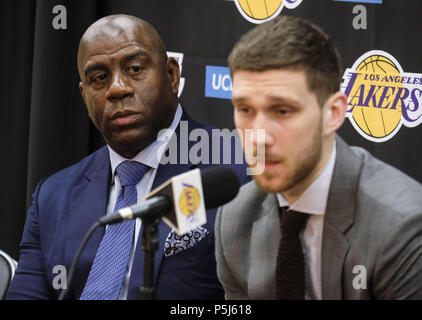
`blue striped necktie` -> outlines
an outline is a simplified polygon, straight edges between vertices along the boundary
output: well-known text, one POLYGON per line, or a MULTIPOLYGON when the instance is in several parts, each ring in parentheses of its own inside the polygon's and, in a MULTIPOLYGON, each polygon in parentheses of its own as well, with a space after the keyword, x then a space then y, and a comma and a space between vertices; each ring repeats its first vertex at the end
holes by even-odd
MULTIPOLYGON (((134 237, 135 224, 135 220, 129 220, 108 226, 96 254, 89 276, 82 294, 80 300, 117 300, 127 268, 134 237)), ((136 185, 142 178, 150 167, 135 161, 124 161, 117 166, 116 171, 121 184, 121 188, 118 195, 114 211, 133 205, 137 203, 137 194, 136 185)))

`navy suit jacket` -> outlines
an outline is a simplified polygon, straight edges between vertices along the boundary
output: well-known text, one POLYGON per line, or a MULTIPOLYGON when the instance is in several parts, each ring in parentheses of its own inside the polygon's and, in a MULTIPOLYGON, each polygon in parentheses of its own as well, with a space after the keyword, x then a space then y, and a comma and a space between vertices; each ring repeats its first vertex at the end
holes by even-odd
MULTIPOLYGON (((29 210, 20 247, 20 256, 16 272, 8 291, 7 299, 57 299, 61 291, 53 288, 53 280, 61 271, 63 265, 69 273, 70 266, 83 237, 91 226, 101 217, 105 215, 107 206, 111 181, 111 171, 108 148, 102 147, 78 163, 59 172, 40 182, 33 195, 33 203, 29 210)), ((161 222, 159 226, 159 248, 155 254, 155 282, 157 299, 224 299, 224 292, 217 278, 214 245, 214 224, 216 209, 207 210, 207 223, 203 227, 209 231, 208 235, 193 247, 168 257, 164 257, 164 246, 165 240, 171 230, 165 223, 161 222)), ((80 258, 68 295, 68 299, 79 299, 89 274, 97 250, 104 233, 104 228, 98 228, 88 242, 80 258)), ((159 165, 152 189, 174 176, 195 168, 203 169, 212 165, 212 144, 210 140, 209 165, 204 160, 200 163, 185 163, 159 165)), ((143 283, 144 253, 140 247, 142 236, 142 229, 137 242, 127 299, 140 299, 139 289, 143 283)), ((189 132, 195 129, 205 129, 211 138, 212 126, 194 121, 184 112, 181 121, 188 121, 189 132)), ((242 184, 250 180, 246 175, 246 166, 242 164, 228 164, 227 166, 236 171, 242 184)), ((186 143, 181 135, 180 124, 176 130, 179 151, 181 143, 186 143)), ((232 138, 232 163, 234 163, 235 142, 232 138)), ((222 141, 219 146, 221 160, 223 156, 222 141)), ((188 141, 189 150, 197 141, 188 141)))

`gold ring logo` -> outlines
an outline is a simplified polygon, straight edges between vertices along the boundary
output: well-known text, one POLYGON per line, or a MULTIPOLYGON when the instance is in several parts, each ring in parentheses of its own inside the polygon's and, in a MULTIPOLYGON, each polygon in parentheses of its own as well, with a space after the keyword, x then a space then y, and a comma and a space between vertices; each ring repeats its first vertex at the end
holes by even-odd
POLYGON ((284 6, 290 9, 297 7, 303 0, 235 0, 236 5, 239 11, 246 20, 253 23, 257 24, 265 22, 270 20, 278 16, 284 6))
POLYGON ((190 215, 196 214, 195 213, 199 207, 200 203, 200 195, 199 190, 192 186, 188 186, 184 185, 186 186, 183 190, 179 199, 179 207, 182 213, 187 216, 192 216, 190 215))

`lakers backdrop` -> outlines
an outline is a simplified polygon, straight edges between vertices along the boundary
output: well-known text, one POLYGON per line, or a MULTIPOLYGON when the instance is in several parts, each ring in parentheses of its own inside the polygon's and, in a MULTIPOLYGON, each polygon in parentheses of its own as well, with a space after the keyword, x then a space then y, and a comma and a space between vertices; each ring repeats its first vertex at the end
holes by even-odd
POLYGON ((342 55, 343 77, 341 88, 348 98, 347 118, 339 133, 349 144, 363 147, 379 158, 397 167, 422 183, 422 35, 420 23, 422 1, 418 0, 142 0, 88 0, 84 1, 64 0, 2 0, 0 4, 2 49, 0 55, 2 102, 1 112, 2 148, 10 150, 0 159, 5 181, 14 181, 13 185, 3 185, 1 195, 3 223, 0 227, 0 248, 17 257, 17 248, 22 232, 26 211, 32 200, 31 196, 37 183, 50 174, 78 161, 104 143, 90 122, 78 88, 79 78, 76 67, 76 57, 79 40, 86 28, 100 17, 111 14, 124 13, 144 18, 156 27, 167 47, 168 54, 176 58, 181 66, 180 101, 189 114, 200 121, 210 122, 220 128, 233 129, 233 109, 231 103, 232 84, 226 59, 234 44, 241 35, 258 24, 265 23, 280 15, 298 16, 311 20, 333 36, 342 55))

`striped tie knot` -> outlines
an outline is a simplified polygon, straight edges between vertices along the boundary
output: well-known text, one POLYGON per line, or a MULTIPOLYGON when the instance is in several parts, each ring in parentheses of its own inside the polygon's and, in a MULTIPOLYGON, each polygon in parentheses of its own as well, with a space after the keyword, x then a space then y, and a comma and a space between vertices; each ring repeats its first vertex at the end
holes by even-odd
POLYGON ((150 166, 134 161, 124 161, 116 167, 116 171, 119 177, 122 186, 133 186, 137 184, 148 170, 150 166))

